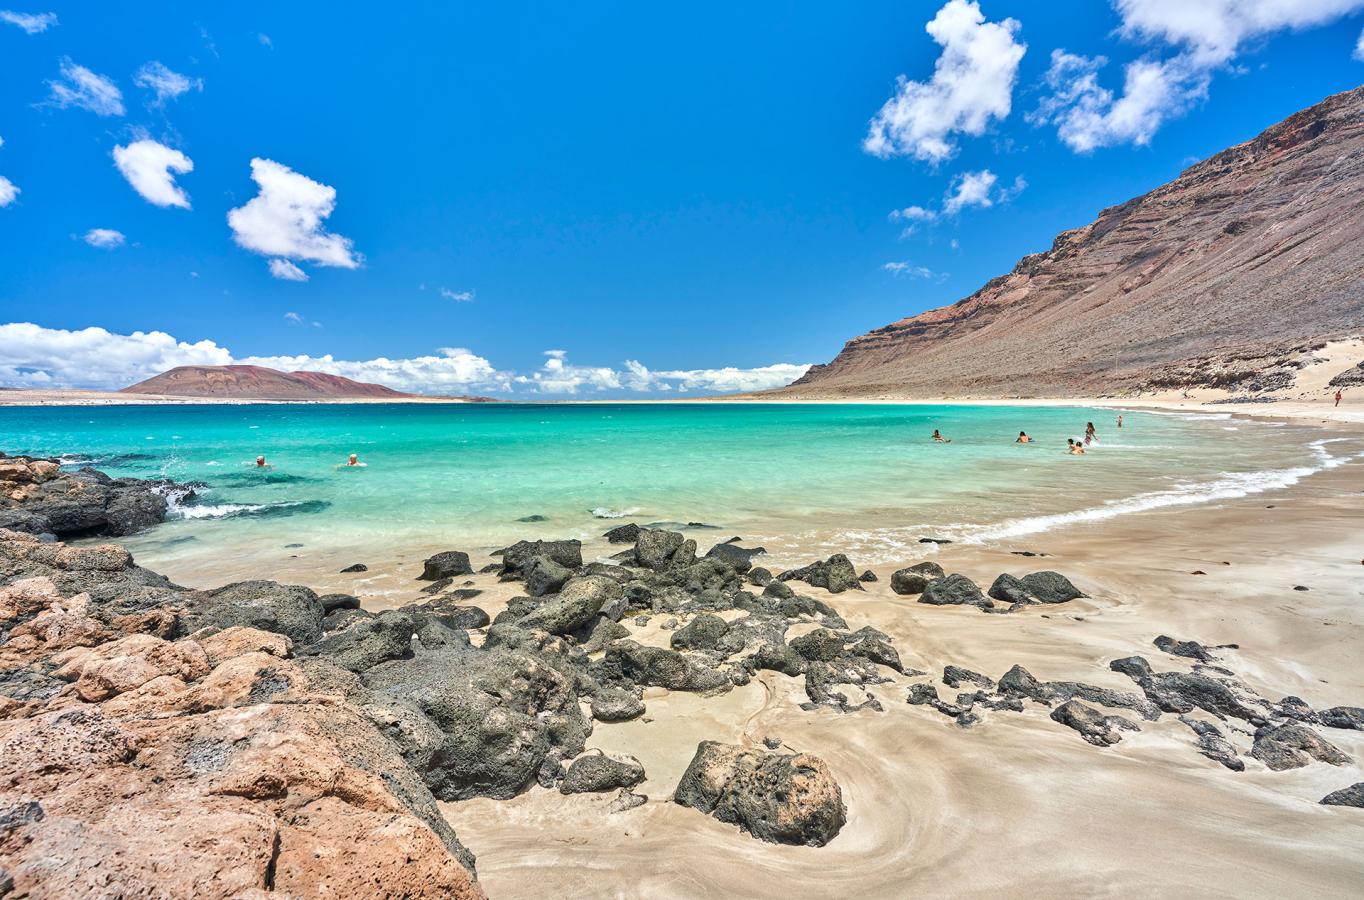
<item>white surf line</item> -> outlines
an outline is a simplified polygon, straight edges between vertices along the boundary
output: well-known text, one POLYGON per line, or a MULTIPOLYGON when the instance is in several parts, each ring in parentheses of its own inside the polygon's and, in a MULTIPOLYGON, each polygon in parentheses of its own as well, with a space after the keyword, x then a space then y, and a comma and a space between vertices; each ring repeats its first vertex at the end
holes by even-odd
POLYGON ((1324 445, 1348 439, 1335 438, 1313 441, 1309 445, 1317 459, 1317 465, 1244 473, 1226 473, 1210 481, 1136 495, 1108 502, 1102 505, 1067 513, 1028 517, 982 526, 959 525, 940 530, 963 543, 980 544, 1044 532, 1068 525, 1101 521, 1128 514, 1164 508, 1198 505, 1219 500, 1234 499, 1289 487, 1314 474, 1334 468, 1353 460, 1364 459, 1364 452, 1342 456, 1331 456, 1324 445))

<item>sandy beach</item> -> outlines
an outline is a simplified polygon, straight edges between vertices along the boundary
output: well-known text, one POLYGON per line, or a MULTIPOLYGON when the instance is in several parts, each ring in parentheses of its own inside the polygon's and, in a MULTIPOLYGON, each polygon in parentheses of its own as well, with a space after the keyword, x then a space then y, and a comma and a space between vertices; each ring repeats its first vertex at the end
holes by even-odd
MULTIPOLYGON (((1364 732, 1322 730, 1354 762, 1275 772, 1250 759, 1245 772, 1232 772, 1198 754, 1192 731, 1169 714, 1108 748, 1092 747, 1031 703, 1023 713, 993 711, 968 730, 928 707, 905 704, 910 684, 937 681, 945 664, 964 666, 996 678, 1018 663, 1042 680, 1073 680, 1126 691, 1133 683, 1106 666, 1113 659, 1142 654, 1159 671, 1188 671, 1191 663, 1153 648, 1156 635, 1240 648, 1216 650, 1220 664, 1272 702, 1295 694, 1315 708, 1364 703, 1364 580, 1364 462, 1353 461, 1281 490, 1206 505, 1145 512, 1039 534, 993 546, 925 545, 923 558, 987 584, 998 574, 1054 569, 1069 575, 1091 598, 994 617, 968 607, 932 607, 890 592, 891 566, 873 566, 880 579, 864 591, 835 594, 800 586, 842 612, 852 630, 870 624, 892 636, 905 664, 930 673, 869 687, 885 711, 801 710, 802 680, 763 670, 746 686, 712 699, 650 687, 645 717, 624 724, 597 724, 588 746, 638 757, 648 773, 646 806, 618 814, 606 811, 611 795, 567 795, 533 786, 515 799, 443 803, 441 809, 478 858, 478 875, 490 896, 708 897, 965 896, 1118 896, 1138 892, 1163 895, 1348 897, 1364 882, 1364 823, 1353 809, 1319 806, 1322 795, 1364 779, 1364 732), (834 842, 820 849, 765 844, 668 799, 701 739, 754 745, 773 735, 789 750, 810 752, 826 760, 843 787, 849 822, 834 842)), ((372 610, 417 601, 417 549, 386 560, 368 558, 370 572, 337 575, 338 558, 309 554, 297 563, 314 589, 386 596, 372 610)), ((495 616, 523 587, 475 574, 459 581, 485 591, 474 602, 495 616)), ((670 633, 656 615, 645 628, 626 623, 637 641, 667 647, 670 633)), ((1218 723, 1243 754, 1250 746, 1249 728, 1234 721, 1218 723)), ((602 542, 584 547, 584 559, 602 557, 616 549, 602 542)), ((1359 433, 1340 421, 1326 426, 1335 436, 1359 433)))

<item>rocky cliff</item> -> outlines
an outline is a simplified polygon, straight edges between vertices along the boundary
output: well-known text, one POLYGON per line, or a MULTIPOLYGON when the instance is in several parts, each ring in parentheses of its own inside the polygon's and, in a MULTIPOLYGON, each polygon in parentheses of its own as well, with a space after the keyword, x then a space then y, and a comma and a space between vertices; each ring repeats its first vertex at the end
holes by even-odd
POLYGON ((815 396, 1059 396, 1198 386, 1265 391, 1292 379, 1293 365, 1307 348, 1325 339, 1364 332, 1364 91, 1364 86, 1329 98, 1184 171, 1177 179, 1147 194, 1101 212, 1093 223, 1058 235, 1049 250, 1022 258, 1014 268, 956 304, 907 318, 852 339, 830 364, 814 367, 784 393, 815 396))

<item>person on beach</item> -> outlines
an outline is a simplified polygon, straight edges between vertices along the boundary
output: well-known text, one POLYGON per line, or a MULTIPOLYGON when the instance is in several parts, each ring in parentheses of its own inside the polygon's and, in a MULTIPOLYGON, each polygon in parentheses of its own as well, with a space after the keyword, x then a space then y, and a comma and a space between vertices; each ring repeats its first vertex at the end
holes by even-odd
POLYGON ((1334 397, 1334 406, 1337 407, 1339 406, 1343 396, 1342 391, 1338 389, 1334 397))
POLYGON ((945 439, 940 433, 939 429, 934 429, 932 439, 934 442, 945 443, 951 443, 950 439, 945 439))
POLYGON ((1026 444, 1032 442, 1031 437, 1027 435, 1025 431, 1020 431, 1018 438, 1016 439, 1016 443, 1026 444))
POLYGON ((1083 445, 1073 439, 1068 439, 1069 450, 1068 451, 1070 455, 1084 455, 1085 451, 1083 445))

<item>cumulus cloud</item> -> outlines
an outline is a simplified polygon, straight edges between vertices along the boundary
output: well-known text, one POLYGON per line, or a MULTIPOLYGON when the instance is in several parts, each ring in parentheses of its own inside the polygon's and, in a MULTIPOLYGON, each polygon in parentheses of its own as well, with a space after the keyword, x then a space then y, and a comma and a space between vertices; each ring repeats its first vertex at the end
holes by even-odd
POLYGON ((202 91, 203 85, 202 79, 192 79, 185 75, 173 71, 159 61, 152 61, 143 65, 134 76, 134 84, 153 93, 152 107, 162 107, 167 100, 173 100, 193 89, 202 91))
POLYGON ((79 387, 120 388, 180 365, 222 365, 232 363, 231 354, 211 341, 182 342, 163 332, 135 332, 129 335, 115 334, 98 327, 75 330, 49 329, 30 323, 0 324, 0 383, 12 387, 57 388, 79 387))
MULTIPOLYGON (((572 365, 563 350, 548 351, 542 368, 526 376, 498 369, 487 359, 465 348, 445 347, 431 355, 394 359, 342 360, 330 355, 237 356, 214 341, 182 342, 163 332, 137 332, 122 336, 97 327, 74 331, 46 328, 30 323, 0 324, 0 385, 13 387, 88 388, 118 389, 179 365, 257 365, 287 371, 319 371, 417 393, 439 394, 528 392, 571 396, 584 391, 631 390, 642 392, 697 391, 716 392, 761 390, 785 385, 804 374, 809 365, 781 364, 760 367, 654 371, 632 359, 619 368, 572 365)), ((291 324, 320 326, 294 311, 283 316, 291 324)))
POLYGON ((1177 52, 1166 58, 1141 58, 1124 67, 1122 95, 1102 86, 1098 75, 1108 60, 1101 56, 1089 57, 1060 49, 1053 51, 1050 69, 1043 80, 1049 92, 1029 118, 1034 124, 1054 124, 1063 143, 1080 153, 1119 144, 1147 145, 1162 125, 1207 97, 1213 74, 1230 67, 1248 42, 1282 31, 1295 31, 1323 25, 1364 7, 1362 0, 1112 0, 1121 19, 1120 34, 1134 41, 1171 48, 1177 52))
POLYGON ((31 35, 40 33, 58 24, 58 16, 54 13, 27 14, 10 10, 0 10, 0 21, 16 26, 31 35))
POLYGON ((112 80, 75 63, 67 56, 60 61, 60 78, 47 82, 50 91, 47 103, 59 108, 78 107, 104 117, 123 115, 125 111, 121 92, 112 80))
POLYGON ((142 139, 123 146, 114 146, 113 157, 117 168, 137 193, 156 206, 190 209, 189 195, 175 183, 175 175, 193 171, 193 162, 184 153, 149 139, 142 139))
POLYGON ((944 211, 950 215, 958 213, 964 208, 971 206, 990 207, 993 203, 991 194, 998 177, 988 169, 977 172, 966 172, 956 176, 944 200, 944 211))
POLYGON ((459 302, 469 302, 473 300, 475 296, 474 291, 455 291, 442 287, 439 294, 444 298, 459 302))
MULTIPOLYGON (((309 275, 296 265, 286 259, 274 258, 269 261, 268 266, 271 275, 278 279, 299 282, 308 282, 309 275)), ((290 312, 290 316, 295 315, 290 312)))
POLYGON ((323 222, 335 209, 336 190, 296 172, 288 167, 268 159, 254 158, 251 162, 252 178, 258 186, 258 194, 243 206, 229 211, 227 219, 236 243, 247 250, 284 260, 310 261, 320 265, 353 269, 359 267, 360 259, 350 239, 324 230, 323 222))
POLYGON ((0 175, 0 208, 6 207, 12 204, 21 192, 19 188, 15 185, 6 177, 0 175))
POLYGON ((626 371, 621 376, 626 387, 638 391, 664 391, 720 393, 761 391, 785 386, 802 376, 810 368, 810 364, 780 364, 751 368, 728 367, 705 369, 652 371, 636 360, 626 360, 626 371))
POLYGON ((975 0, 949 0, 925 27, 931 38, 943 48, 930 81, 912 81, 900 75, 894 97, 887 101, 872 120, 862 148, 879 157, 906 155, 937 164, 953 156, 957 149, 953 134, 981 135, 993 119, 1006 119, 1011 110, 1013 88, 1026 46, 1015 38, 1022 25, 1012 18, 988 23, 975 0))
POLYGON ((104 228, 95 228, 90 230, 83 236, 83 240, 92 247, 103 249, 110 249, 118 247, 125 243, 125 235, 117 230, 104 228))

